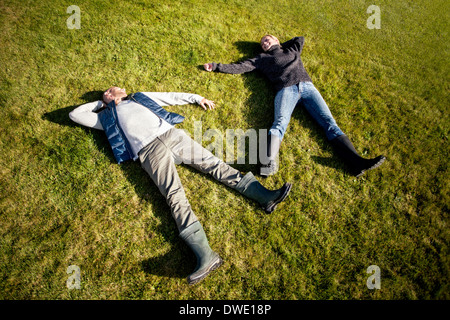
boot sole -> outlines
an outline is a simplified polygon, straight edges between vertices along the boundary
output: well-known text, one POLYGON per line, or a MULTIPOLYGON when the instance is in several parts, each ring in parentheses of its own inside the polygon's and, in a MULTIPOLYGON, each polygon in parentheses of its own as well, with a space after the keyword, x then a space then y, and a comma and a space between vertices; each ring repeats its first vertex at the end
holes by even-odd
POLYGON ((357 177, 361 177, 364 173, 368 171, 376 168, 380 166, 386 159, 386 157, 382 156, 381 156, 380 160, 375 164, 369 168, 361 170, 362 171, 355 176, 357 177))
POLYGON ((189 285, 193 285, 199 282, 205 278, 213 271, 220 267, 223 263, 223 261, 222 259, 218 254, 217 257, 204 272, 200 275, 193 279, 189 277, 187 279, 189 285))
POLYGON ((282 187, 286 187, 285 191, 283 193, 279 198, 275 200, 270 204, 266 207, 263 207, 264 211, 267 213, 271 213, 276 209, 277 205, 283 201, 288 195, 292 187, 292 184, 290 183, 284 183, 286 184, 282 187))

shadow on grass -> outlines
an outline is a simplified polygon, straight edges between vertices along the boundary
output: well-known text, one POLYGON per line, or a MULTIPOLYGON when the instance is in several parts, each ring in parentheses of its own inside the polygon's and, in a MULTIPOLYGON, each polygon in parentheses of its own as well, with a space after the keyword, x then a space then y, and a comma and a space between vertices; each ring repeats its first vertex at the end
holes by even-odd
MULTIPOLYGON (((42 117, 44 119, 61 125, 65 125, 71 127, 79 127, 81 126, 72 121, 69 117, 70 112, 78 106, 76 105, 70 106, 45 113, 42 117)), ((80 97, 87 102, 95 101, 102 99, 103 91, 96 90, 85 93, 80 97)))
POLYGON ((177 247, 176 248, 172 247, 172 248, 168 253, 152 258, 141 261, 140 265, 143 271, 150 274, 166 277, 175 278, 186 278, 195 268, 196 264, 194 256, 190 254, 188 247, 182 250, 177 247))

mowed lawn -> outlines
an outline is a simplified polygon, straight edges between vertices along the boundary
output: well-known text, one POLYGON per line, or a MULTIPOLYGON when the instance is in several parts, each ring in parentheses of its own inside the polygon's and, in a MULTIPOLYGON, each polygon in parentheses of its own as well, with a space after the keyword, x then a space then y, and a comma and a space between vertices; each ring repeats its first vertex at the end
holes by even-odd
MULTIPOLYGON (((449 90, 449 1, 397 1, 215 0, 168 1, 156 0, 126 1, 33 1, 3 0, 0 4, 0 236, 0 299, 407 299, 449 299, 449 90), (225 135, 227 129, 268 129, 272 123, 274 91, 260 74, 231 75, 205 72, 200 66, 207 62, 232 63, 257 54, 259 39, 268 32, 285 41, 299 35, 306 38, 301 59, 340 126, 365 158, 383 154, 388 158, 381 167, 355 179, 335 154, 318 126, 300 106, 295 111, 281 148, 279 173, 266 179, 257 176, 267 188, 277 188, 287 181, 294 183, 289 197, 272 215, 266 215, 258 206, 227 187, 183 164, 177 167, 190 203, 203 225, 211 246, 224 258, 224 265, 196 286, 188 286, 185 278, 195 267, 195 256, 180 238, 166 202, 138 163, 116 164, 104 133, 72 123, 67 114, 80 104, 100 99, 100 92, 115 84, 129 91, 172 91, 197 93, 216 102, 215 111, 205 111, 197 105, 174 106, 167 109, 187 117, 179 127, 194 135, 194 123, 201 123, 202 134, 212 128, 225 135), (68 29, 67 21, 74 12, 65 12, 71 4, 80 7, 80 29, 68 29), (368 29, 369 5, 380 7, 380 29, 368 29), (369 266, 379 267, 380 289, 368 288, 369 266)), ((230 164, 243 172, 258 173, 258 164, 230 164)), ((213 141, 203 138, 205 148, 213 141)))

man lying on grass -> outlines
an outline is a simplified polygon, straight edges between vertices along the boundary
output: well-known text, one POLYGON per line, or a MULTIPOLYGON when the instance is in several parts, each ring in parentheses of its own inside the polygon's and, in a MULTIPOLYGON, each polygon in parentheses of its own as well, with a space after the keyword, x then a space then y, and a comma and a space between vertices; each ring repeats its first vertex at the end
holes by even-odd
POLYGON ((361 157, 346 134, 338 126, 327 104, 315 86, 303 65, 300 55, 303 49, 304 37, 296 37, 281 44, 279 40, 272 35, 265 35, 260 42, 261 47, 264 52, 252 58, 236 63, 226 64, 208 63, 204 65, 205 70, 225 73, 238 74, 259 70, 270 80, 276 92, 274 103, 274 121, 269 131, 267 152, 269 162, 261 167, 260 174, 266 176, 275 174, 278 170, 277 156, 293 112, 300 102, 308 112, 324 131, 327 138, 349 169, 351 173, 358 177, 362 175, 367 171, 378 167, 387 159, 382 155, 369 159, 361 157))
POLYGON ((185 118, 179 114, 168 112, 162 106, 199 103, 204 109, 214 109, 215 103, 195 94, 169 92, 171 93, 141 92, 127 95, 125 89, 110 87, 103 95, 103 100, 84 104, 73 110, 69 115, 72 120, 87 127, 104 130, 118 163, 128 160, 140 160, 141 165, 155 183, 166 200, 177 225, 181 237, 194 252, 197 259, 197 268, 187 278, 189 284, 194 284, 200 281, 223 263, 221 257, 211 249, 201 224, 192 210, 175 167, 175 163, 185 163, 202 172, 210 174, 214 178, 260 204, 266 213, 272 213, 278 204, 286 198, 291 188, 291 183, 285 183, 280 189, 272 191, 262 186, 250 172, 243 176, 240 172, 222 161, 193 140, 182 130, 175 128, 175 124, 182 122, 185 118))

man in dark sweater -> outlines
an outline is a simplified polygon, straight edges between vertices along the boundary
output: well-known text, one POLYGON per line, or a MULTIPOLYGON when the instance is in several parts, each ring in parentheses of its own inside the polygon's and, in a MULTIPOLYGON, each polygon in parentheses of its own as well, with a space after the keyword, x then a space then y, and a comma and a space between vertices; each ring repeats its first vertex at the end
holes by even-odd
POLYGON ((261 71, 269 80, 273 85, 275 90, 278 91, 282 89, 296 84, 300 82, 313 82, 304 67, 300 55, 304 41, 303 37, 295 38, 284 43, 281 47, 278 39, 267 36, 260 43, 267 48, 264 52, 253 58, 237 63, 231 64, 211 63, 210 66, 206 65, 206 70, 232 74, 239 74, 249 72, 255 70, 261 71))
POLYGON ((337 124, 323 98, 313 84, 311 79, 304 67, 300 56, 304 45, 304 37, 296 37, 281 44, 277 38, 271 35, 267 35, 262 38, 260 43, 264 52, 251 59, 232 64, 208 63, 204 65, 205 70, 234 74, 239 74, 257 70, 263 73, 273 85, 276 91, 274 121, 269 131, 268 148, 269 163, 261 167, 261 175, 266 176, 275 174, 278 170, 277 155, 293 111, 298 103, 301 103, 323 129, 328 139, 355 176, 360 176, 366 171, 378 167, 385 160, 385 156, 379 156, 373 159, 365 159, 360 157, 350 141, 337 124))

